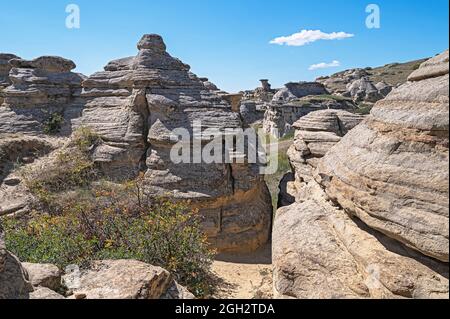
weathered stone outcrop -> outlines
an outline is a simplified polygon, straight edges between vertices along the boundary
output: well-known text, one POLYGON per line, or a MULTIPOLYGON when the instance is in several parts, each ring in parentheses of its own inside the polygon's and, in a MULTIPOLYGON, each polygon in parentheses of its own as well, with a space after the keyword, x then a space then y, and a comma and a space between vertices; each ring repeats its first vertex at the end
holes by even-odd
POLYGON ((448 273, 448 264, 442 264, 403 246, 395 240, 366 227, 359 222, 350 218, 344 211, 334 206, 317 183, 311 182, 310 187, 310 196, 305 200, 279 210, 275 221, 273 241, 274 292, 276 298, 323 299, 350 298, 445 298, 449 298, 448 273))
POLYGON ((161 268, 152 266, 135 260, 107 260, 93 262, 87 270, 66 274, 63 278, 63 282, 72 293, 71 298, 80 299, 194 299, 194 296, 183 287, 177 284, 169 272, 161 268))
POLYGON ((449 84, 447 52, 424 64, 417 72, 410 75, 412 80, 394 91, 385 99, 377 103, 369 118, 343 139, 322 161, 319 168, 320 180, 330 198, 337 201, 349 213, 358 217, 371 227, 429 256, 448 262, 449 244, 448 172, 449 154, 448 125, 449 105, 448 94, 449 84), (427 74, 428 65, 434 65, 427 74), (435 76, 443 73, 446 68, 446 75, 435 76))
POLYGON ((28 280, 28 275, 16 257, 9 253, 6 248, 3 236, 3 231, 0 223, 0 299, 27 299, 30 293, 33 289, 28 280))
POLYGON ((58 267, 54 265, 50 264, 21 263, 22 265, 27 272, 29 276, 31 284, 35 287, 41 287, 49 289, 56 291, 60 290, 61 286, 61 279, 62 273, 58 267))
POLYGON ((264 118, 264 114, 272 100, 278 89, 272 89, 271 85, 270 85, 268 80, 261 80, 261 87, 259 87, 254 90, 248 91, 244 91, 240 109, 241 116, 245 124, 249 126, 257 124, 261 124, 264 118))
POLYGON ((291 100, 290 102, 281 104, 275 103, 270 104, 265 114, 263 125, 263 128, 265 132, 279 138, 285 136, 293 131, 293 124, 302 117, 312 112, 329 109, 351 110, 355 108, 355 106, 351 100, 340 97, 325 95, 318 95, 316 96, 307 96, 302 98, 291 100))
POLYGON ((104 142, 94 150, 94 160, 101 165, 107 174, 116 178, 136 176, 139 171, 144 171, 147 191, 156 196, 168 196, 176 200, 190 200, 205 218, 204 225, 212 243, 221 250, 247 250, 256 248, 267 241, 270 233, 271 217, 270 196, 257 165, 239 164, 174 163, 170 157, 172 148, 175 144, 173 130, 179 128, 187 130, 192 137, 187 148, 198 142, 203 145, 211 141, 210 137, 193 136, 194 124, 201 123, 201 130, 212 129, 222 133, 227 128, 243 128, 239 112, 233 112, 230 104, 195 75, 189 72, 190 67, 169 55, 161 37, 156 35, 145 35, 138 45, 139 52, 137 56, 111 62, 105 67, 105 71, 94 74, 84 82, 82 96, 87 100, 81 121, 82 125, 90 127, 99 134, 104 142))
POLYGON ((276 295, 283 298, 449 298, 448 271, 448 66, 448 51, 424 64, 410 76, 410 81, 390 93, 387 98, 377 103, 370 116, 343 137, 334 141, 325 133, 330 126, 327 120, 321 124, 307 119, 298 125, 299 129, 318 126, 318 132, 297 133, 296 144, 290 149, 290 158, 295 171, 295 181, 283 188, 295 194, 296 203, 280 209, 275 219, 273 239, 274 287, 276 295), (310 153, 323 158, 303 163, 310 153), (315 140, 306 144, 305 138, 313 136, 315 140))
POLYGON ((2 91, 11 84, 11 82, 9 78, 9 73, 12 67, 9 63, 10 60, 19 58, 15 55, 11 54, 0 53, 0 107, 4 100, 3 96, 2 91))
POLYGON ((45 56, 29 61, 16 58, 10 59, 7 68, 4 64, 1 68, 6 70, 10 69, 7 79, 10 85, 2 90, 3 103, 0 107, 0 134, 7 133, 20 133, 39 134, 44 132, 49 133, 60 133, 67 136, 71 133, 73 119, 79 117, 83 106, 79 96, 81 89, 82 75, 70 72, 76 66, 72 61, 57 57, 45 56))
POLYGON ((10 134, 0 133, 0 216, 14 213, 17 214, 28 212, 30 209, 30 205, 33 201, 33 198, 26 187, 23 182, 23 178, 17 170, 21 166, 33 163, 37 157, 46 155, 57 148, 60 144, 55 139, 33 136, 29 136, 21 134, 10 134))
POLYGON ((279 103, 285 103, 300 98, 313 95, 324 95, 328 94, 328 92, 323 84, 316 82, 300 82, 296 83, 294 82, 286 83, 284 88, 279 90, 273 97, 272 102, 279 103))
MULTIPOLYGON (((363 102, 374 103, 380 100, 386 96, 381 93, 374 84, 370 81, 368 77, 364 77, 357 80, 347 85, 347 92, 342 95, 344 96, 348 96, 352 98, 355 103, 359 103, 363 102)), ((383 91, 387 91, 387 88, 383 87, 383 91)))
POLYGON ((281 184, 281 189, 286 191, 280 192, 280 201, 285 205, 292 204, 297 197, 299 200, 303 197, 302 190, 305 185, 313 179, 313 173, 320 159, 352 129, 360 123, 364 118, 364 116, 359 115, 340 110, 330 110, 332 109, 313 112, 303 117, 293 125, 295 132, 294 144, 289 148, 288 153, 289 159, 294 171, 294 179, 286 177, 281 184))

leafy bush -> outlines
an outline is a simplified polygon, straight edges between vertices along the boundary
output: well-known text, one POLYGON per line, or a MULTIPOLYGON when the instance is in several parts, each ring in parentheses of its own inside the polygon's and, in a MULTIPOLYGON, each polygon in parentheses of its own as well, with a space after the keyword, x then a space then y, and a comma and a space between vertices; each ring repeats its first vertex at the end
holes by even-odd
POLYGON ((101 183, 89 189, 80 189, 77 196, 68 196, 64 204, 58 203, 57 215, 35 213, 30 220, 4 219, 7 247, 23 261, 38 263, 52 263, 64 267, 70 264, 87 265, 90 260, 115 259, 134 259, 165 268, 173 273, 179 282, 189 287, 191 291, 199 296, 207 295, 211 291, 209 271, 214 252, 209 249, 206 236, 201 231, 201 219, 197 212, 189 209, 187 203, 171 203, 164 199, 153 199, 146 195, 142 187, 142 181, 140 179, 119 186, 106 183, 101 183))
POLYGON ((64 123, 64 118, 60 113, 56 112, 51 114, 43 124, 43 130, 45 134, 47 134, 51 135, 59 133, 64 123))
POLYGON ((373 105, 365 104, 363 103, 358 106, 358 107, 355 111, 356 114, 364 115, 368 115, 370 114, 373 107, 373 105))

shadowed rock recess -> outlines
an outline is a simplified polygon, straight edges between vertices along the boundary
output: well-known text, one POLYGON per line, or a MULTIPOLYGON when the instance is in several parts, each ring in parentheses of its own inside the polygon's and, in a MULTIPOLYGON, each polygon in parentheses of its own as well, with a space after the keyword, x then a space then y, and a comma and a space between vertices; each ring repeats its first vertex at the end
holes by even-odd
MULTIPOLYGON (((175 128, 186 128, 192 136, 194 121, 201 121, 202 129, 216 128, 223 132, 225 128, 243 128, 239 113, 233 112, 229 103, 205 86, 204 82, 189 71, 190 67, 168 54, 162 38, 157 35, 145 35, 138 44, 139 55, 110 62, 103 72, 98 72, 84 81, 82 96, 86 101, 81 123, 94 129, 105 142, 94 151, 94 160, 102 165, 105 172, 116 178, 136 175, 138 171, 144 171, 147 190, 156 196, 168 196, 177 200, 190 200, 205 218, 204 227, 213 245, 221 251, 241 251, 252 250, 267 242, 270 235, 272 210, 269 192, 257 165, 241 164, 174 164, 170 158, 170 152, 175 142, 170 140, 175 128)), ((199 141, 204 144, 212 140, 199 141)))
POLYGON ((280 209, 275 219, 273 242, 274 291, 277 297, 286 298, 449 298, 448 271, 449 200, 448 187, 449 60, 447 51, 424 63, 409 77, 409 81, 392 92, 376 104, 369 117, 342 138, 334 138, 329 134, 306 133, 312 118, 307 118, 296 124, 297 133, 295 146, 289 151, 294 169, 295 182, 284 188, 296 202, 280 209), (313 162, 308 162, 308 155, 318 153, 313 162), (327 143, 316 143, 319 138, 327 143))

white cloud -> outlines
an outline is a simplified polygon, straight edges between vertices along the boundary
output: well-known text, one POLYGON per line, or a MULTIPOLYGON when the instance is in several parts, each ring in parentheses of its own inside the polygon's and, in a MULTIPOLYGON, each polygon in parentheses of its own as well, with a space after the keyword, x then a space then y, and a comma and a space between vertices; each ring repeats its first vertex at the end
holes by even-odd
POLYGON ((335 60, 330 63, 324 63, 326 62, 311 65, 309 68, 309 70, 313 71, 314 70, 330 68, 334 67, 338 67, 341 65, 339 61, 335 60))
POLYGON ((339 32, 325 33, 319 30, 302 30, 301 32, 293 34, 289 36, 285 36, 276 38, 269 43, 274 44, 292 46, 303 46, 307 44, 312 43, 319 40, 339 40, 347 38, 351 38, 355 35, 344 32, 339 32))

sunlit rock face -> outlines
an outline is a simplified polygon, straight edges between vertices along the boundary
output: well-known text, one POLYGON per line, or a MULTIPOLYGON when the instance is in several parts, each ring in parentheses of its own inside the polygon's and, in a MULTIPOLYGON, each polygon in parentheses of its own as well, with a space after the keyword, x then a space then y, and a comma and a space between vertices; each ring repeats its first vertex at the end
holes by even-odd
POLYGON ((80 98, 81 86, 84 76, 71 72, 76 66, 72 61, 59 57, 45 56, 32 60, 24 60, 11 55, 0 55, 0 103, 0 133, 10 133, 41 134, 53 130, 52 132, 67 136, 71 134, 75 119, 79 117, 84 103, 80 98), (50 120, 57 118, 57 125, 48 127, 50 120))
POLYGON ((274 224, 273 245, 274 294, 281 298, 449 298, 448 237, 448 162, 449 81, 448 50, 442 54, 426 62, 411 75, 407 83, 392 91, 386 98, 376 104, 370 116, 342 137, 337 135, 331 117, 313 113, 296 124, 297 130, 295 144, 288 152, 294 171, 285 189, 295 203, 278 210, 274 224))
MULTIPOLYGON (((239 113, 233 111, 230 104, 200 78, 189 72, 190 67, 167 53, 165 44, 159 35, 145 35, 138 44, 138 56, 112 61, 106 66, 104 71, 96 73, 84 81, 82 96, 85 100, 85 107, 81 121, 82 125, 93 128, 102 138, 104 143, 96 148, 93 159, 103 167, 106 173, 116 178, 134 176, 140 171, 144 171, 147 191, 156 196, 168 196, 177 200, 190 200, 193 207, 198 208, 204 219, 204 227, 213 245, 222 251, 238 251, 253 250, 266 242, 270 235, 272 210, 270 196, 257 164, 234 164, 174 163, 170 156, 174 143, 172 130, 183 128, 193 135, 195 123, 201 123, 201 130, 214 129, 224 132, 226 128, 243 128, 239 113)), ((212 138, 195 136, 190 142, 189 147, 196 141, 205 146, 212 138)), ((225 157, 226 149, 221 156, 225 157)))
POLYGON ((377 103, 369 118, 346 136, 340 144, 327 154, 319 169, 322 184, 326 187, 327 194, 353 215, 358 217, 371 227, 427 255, 448 263, 448 235, 449 231, 448 210, 448 125, 449 106, 448 93, 449 85, 448 51, 427 62, 410 76, 410 81, 392 92, 387 98, 377 103))

